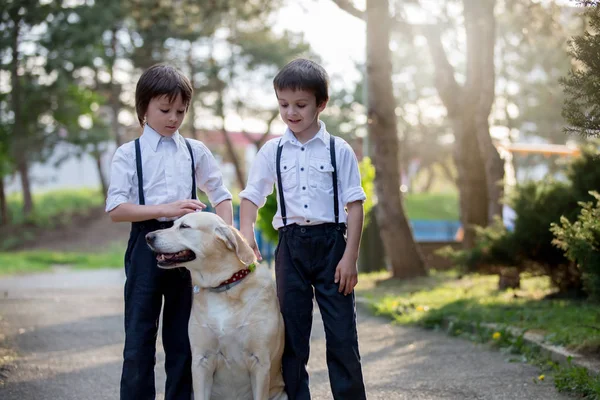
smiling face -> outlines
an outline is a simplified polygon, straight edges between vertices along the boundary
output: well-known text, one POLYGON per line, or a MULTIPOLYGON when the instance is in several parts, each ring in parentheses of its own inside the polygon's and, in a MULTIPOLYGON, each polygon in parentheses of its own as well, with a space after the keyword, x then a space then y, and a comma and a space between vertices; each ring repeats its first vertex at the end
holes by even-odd
POLYGON ((163 136, 171 136, 178 130, 182 123, 186 113, 187 105, 182 101, 182 96, 179 94, 170 101, 167 95, 160 96, 152 98, 149 103, 146 114, 146 123, 159 134, 163 136))
POLYGON ((279 105, 280 115, 282 119, 299 140, 303 141, 311 139, 320 129, 318 118, 319 114, 325 109, 326 101, 319 105, 317 103, 315 94, 309 91, 302 90, 282 89, 276 90, 279 105))

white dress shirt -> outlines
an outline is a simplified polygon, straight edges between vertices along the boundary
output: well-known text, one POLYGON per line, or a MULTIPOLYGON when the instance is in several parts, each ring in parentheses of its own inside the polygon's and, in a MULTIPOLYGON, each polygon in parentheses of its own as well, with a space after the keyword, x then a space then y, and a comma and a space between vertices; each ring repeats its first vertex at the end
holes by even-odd
MULTIPOLYGON (((267 196, 272 193, 273 187, 277 180, 276 171, 277 148, 279 143, 283 146, 280 166, 287 220, 287 224, 312 225, 335 222, 333 192, 332 164, 330 154, 330 135, 327 131, 324 123, 320 121, 320 129, 314 138, 302 145, 288 128, 282 138, 271 139, 260 149, 250 169, 246 188, 239 194, 240 198, 245 198, 261 208, 265 203, 267 196)), ((337 167, 339 212, 339 223, 346 223, 345 205, 351 202, 365 200, 366 196, 361 184, 361 179, 356 156, 349 144, 339 137, 335 137, 335 150, 337 167)), ((278 229, 283 226, 278 196, 278 208, 272 223, 274 228, 278 229)))
MULTIPOLYGON (((144 196, 146 205, 160 205, 191 198, 192 191, 191 158, 184 138, 177 132, 171 137, 162 136, 146 124, 140 139, 144 196)), ((106 213, 123 203, 139 204, 138 185, 135 151, 135 142, 131 141, 120 146, 114 154, 111 166, 110 181, 106 203, 106 213)), ((231 194, 224 186, 219 166, 209 149, 200 141, 188 139, 192 148, 194 158, 196 182, 198 188, 205 192, 213 206, 232 198, 231 194)))

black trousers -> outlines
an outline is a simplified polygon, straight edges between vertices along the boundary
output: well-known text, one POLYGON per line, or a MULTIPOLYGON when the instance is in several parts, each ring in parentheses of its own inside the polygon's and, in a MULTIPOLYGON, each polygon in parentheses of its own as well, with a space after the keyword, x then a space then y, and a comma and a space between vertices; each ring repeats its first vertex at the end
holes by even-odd
POLYGON ((193 292, 190 274, 185 268, 166 270, 158 268, 154 254, 146 244, 145 235, 152 231, 169 227, 173 223, 152 221, 133 223, 125 258, 126 281, 125 286, 125 335, 124 358, 120 390, 120 400, 146 400, 155 398, 155 380, 154 369, 156 361, 156 343, 161 309, 164 299, 162 339, 166 357, 165 362, 166 378, 165 400, 190 400, 192 396, 191 353, 188 335, 188 322, 190 316, 193 292))
POLYGON ((290 400, 310 400, 309 379, 306 367, 308 362, 313 310, 313 292, 324 322, 326 338, 326 356, 333 399, 344 400, 361 400, 366 398, 359 353, 354 293, 346 296, 338 292, 339 285, 334 282, 335 270, 344 252, 346 244, 344 225, 331 223, 313 226, 288 225, 279 229, 279 241, 275 259, 277 291, 285 326, 285 346, 282 363, 286 390, 290 400))

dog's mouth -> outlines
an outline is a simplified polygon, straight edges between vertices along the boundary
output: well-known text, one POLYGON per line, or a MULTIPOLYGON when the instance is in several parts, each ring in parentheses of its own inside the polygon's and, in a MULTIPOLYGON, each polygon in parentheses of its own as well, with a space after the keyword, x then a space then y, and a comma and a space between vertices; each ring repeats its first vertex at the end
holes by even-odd
POLYGON ((196 256, 194 252, 188 249, 173 253, 159 253, 155 256, 158 262, 158 266, 162 268, 166 268, 178 266, 180 264, 194 260, 196 256))

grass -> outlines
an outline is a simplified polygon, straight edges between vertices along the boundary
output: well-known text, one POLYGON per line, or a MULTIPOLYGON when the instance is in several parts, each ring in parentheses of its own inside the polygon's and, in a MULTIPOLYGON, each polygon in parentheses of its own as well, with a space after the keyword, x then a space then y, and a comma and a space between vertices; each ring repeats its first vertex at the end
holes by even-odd
POLYGON ((115 244, 104 252, 98 253, 61 252, 41 251, 0 252, 0 276, 9 274, 48 271, 54 266, 68 266, 73 268, 82 269, 102 268, 111 267, 122 267, 125 248, 120 244, 115 244))
POLYGON ((560 345, 576 351, 600 353, 600 309, 599 305, 575 300, 545 300, 541 299, 552 291, 548 277, 522 277, 521 290, 497 291, 498 276, 468 275, 459 279, 456 272, 433 272, 429 277, 406 281, 390 280, 388 273, 379 273, 362 276, 356 293, 371 300, 376 313, 387 316, 402 324, 414 324, 431 328, 439 326, 444 318, 451 317, 461 320, 477 323, 498 323, 534 331, 543 335, 549 343, 560 345))
POLYGON ((422 326, 428 328, 440 328, 444 319, 451 321, 445 329, 450 335, 464 337, 482 343, 490 343, 505 353, 515 355, 510 360, 530 362, 542 368, 542 373, 534 382, 544 381, 546 371, 552 373, 555 387, 560 391, 574 393, 586 399, 600 399, 600 376, 593 375, 586 368, 570 365, 560 365, 539 354, 539 350, 526 345, 522 336, 515 336, 506 328, 511 326, 541 333, 548 342, 566 347, 584 354, 600 356, 600 309, 598 305, 576 300, 548 300, 543 297, 553 292, 548 277, 522 277, 521 290, 497 291, 497 276, 468 275, 461 277, 455 271, 443 272, 434 271, 427 277, 404 281, 392 280, 388 273, 375 273, 361 275, 356 291, 358 295, 369 299, 376 314, 387 316, 397 323, 422 326), (492 330, 480 323, 495 323, 505 327, 492 330))
POLYGON ((95 189, 66 189, 33 194, 34 209, 33 213, 26 217, 22 213, 22 194, 13 194, 8 197, 7 201, 12 225, 19 225, 29 223, 34 223, 38 226, 53 226, 55 216, 83 212, 92 208, 99 207, 104 203, 104 199, 99 190, 95 189))
POLYGON ((404 203, 407 215, 409 219, 418 220, 459 220, 458 194, 454 193, 411 193, 404 196, 404 203))

